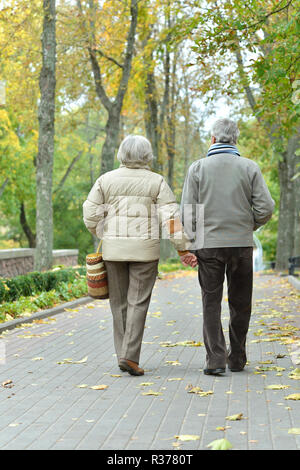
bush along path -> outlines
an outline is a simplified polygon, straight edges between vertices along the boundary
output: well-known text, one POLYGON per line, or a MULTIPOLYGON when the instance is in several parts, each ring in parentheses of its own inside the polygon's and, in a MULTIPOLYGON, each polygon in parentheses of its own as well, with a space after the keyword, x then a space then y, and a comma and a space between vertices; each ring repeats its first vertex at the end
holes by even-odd
MULTIPOLYGON (((69 268, 62 266, 58 266, 50 271, 44 272, 33 272, 26 275, 22 275, 7 279, 0 277, 0 325, 6 322, 10 322, 17 319, 30 318, 34 313, 60 306, 67 302, 87 296, 86 268, 82 266, 78 266, 73 268, 69 268)), ((175 270, 184 271, 191 271, 191 267, 183 267, 178 259, 170 259, 159 266, 159 278, 163 278, 164 274, 175 270)))
MULTIPOLYGON (((140 364, 146 369, 142 378, 123 373, 117 367, 112 338, 112 320, 108 301, 93 301, 50 318, 41 319, 2 334, 0 340, 2 355, 0 359, 0 449, 48 449, 165 450, 239 449, 244 450, 296 450, 300 448, 299 291, 293 291, 288 281, 273 275, 255 277, 253 311, 247 345, 248 363, 243 372, 233 373, 228 370, 223 377, 207 376, 203 374, 205 351, 202 340, 202 316, 201 295, 195 272, 171 274, 157 280, 148 312, 140 364)), ((228 302, 224 291, 223 325, 228 339, 228 302)))
POLYGON ((57 267, 50 271, 44 272, 33 272, 26 275, 22 275, 7 279, 0 279, 0 323, 10 321, 19 317, 29 317, 34 313, 43 309, 47 309, 80 297, 87 295, 86 277, 85 276, 86 271, 84 267, 68 268, 61 268, 57 267))

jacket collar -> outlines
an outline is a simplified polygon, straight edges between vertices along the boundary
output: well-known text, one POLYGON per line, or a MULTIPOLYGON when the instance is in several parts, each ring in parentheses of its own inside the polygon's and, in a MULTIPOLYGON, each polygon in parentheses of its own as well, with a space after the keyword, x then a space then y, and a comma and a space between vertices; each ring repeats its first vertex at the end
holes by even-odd
POLYGON ((226 143, 218 143, 210 146, 209 151, 208 149, 207 157, 218 154, 226 153, 235 155, 240 156, 240 152, 239 154, 237 147, 235 145, 226 143))
POLYGON ((127 162, 126 164, 122 163, 120 164, 120 168, 140 169, 146 169, 151 170, 150 166, 147 164, 143 162, 133 162, 131 163, 127 162))

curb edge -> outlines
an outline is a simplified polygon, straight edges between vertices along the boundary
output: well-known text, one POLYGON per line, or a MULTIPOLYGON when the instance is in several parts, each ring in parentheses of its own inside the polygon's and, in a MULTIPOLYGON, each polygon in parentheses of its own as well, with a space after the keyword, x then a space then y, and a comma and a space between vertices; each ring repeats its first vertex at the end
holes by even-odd
POLYGON ((290 275, 289 274, 288 279, 291 285, 292 284, 296 289, 300 290, 300 280, 296 279, 294 276, 290 275))
POLYGON ((12 320, 8 322, 0 323, 0 334, 7 330, 10 330, 21 324, 34 322, 34 320, 43 319, 43 318, 53 316, 60 313, 63 313, 65 308, 68 308, 94 301, 91 297, 83 297, 73 301, 67 302, 59 305, 50 309, 42 310, 33 314, 32 316, 23 318, 22 317, 12 320))

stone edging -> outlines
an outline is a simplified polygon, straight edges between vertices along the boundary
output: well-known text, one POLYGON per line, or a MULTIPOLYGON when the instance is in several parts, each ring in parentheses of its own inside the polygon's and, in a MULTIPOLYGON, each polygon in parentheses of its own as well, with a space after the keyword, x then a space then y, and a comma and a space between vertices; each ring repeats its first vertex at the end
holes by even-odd
MULTIPOLYGON (((35 249, 25 248, 17 248, 13 249, 10 249, 0 250, 0 259, 10 259, 22 257, 33 257, 34 255, 35 249)), ((58 249, 52 251, 53 256, 54 260, 59 257, 74 256, 78 256, 79 250, 77 249, 58 249)))
POLYGON ((33 314, 32 316, 24 318, 18 318, 8 322, 0 323, 0 335, 4 331, 12 329, 21 324, 30 323, 36 320, 52 316, 64 312, 64 308, 72 308, 85 303, 92 302, 94 299, 90 297, 84 297, 68 302, 49 309, 39 311, 33 314))
POLYGON ((291 275, 289 275, 288 278, 289 281, 293 286, 294 287, 299 290, 300 290, 300 280, 295 277, 291 275))

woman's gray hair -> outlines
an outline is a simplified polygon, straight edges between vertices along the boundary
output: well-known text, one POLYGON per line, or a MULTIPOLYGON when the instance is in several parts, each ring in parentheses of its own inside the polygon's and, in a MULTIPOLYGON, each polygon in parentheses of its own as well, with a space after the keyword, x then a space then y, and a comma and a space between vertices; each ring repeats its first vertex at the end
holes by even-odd
POLYGON ((236 144, 239 134, 238 126, 233 120, 226 118, 219 119, 213 124, 211 133, 216 139, 216 143, 223 143, 236 144))
POLYGON ((122 142, 119 148, 117 155, 117 159, 122 163, 146 163, 144 164, 150 163, 153 159, 153 155, 151 143, 145 137, 138 135, 128 135, 122 142))

